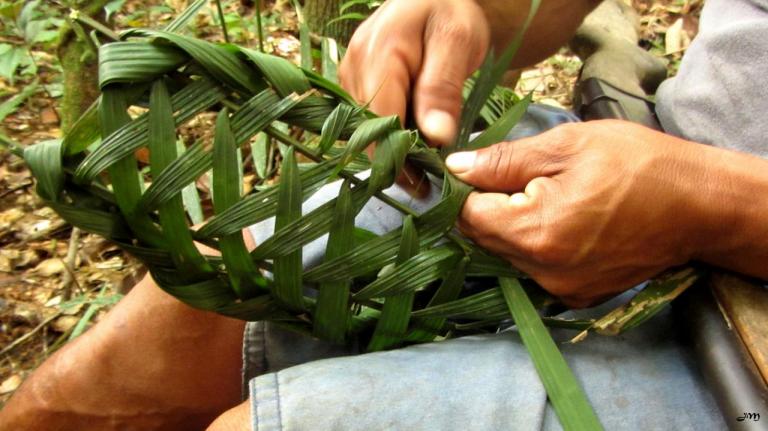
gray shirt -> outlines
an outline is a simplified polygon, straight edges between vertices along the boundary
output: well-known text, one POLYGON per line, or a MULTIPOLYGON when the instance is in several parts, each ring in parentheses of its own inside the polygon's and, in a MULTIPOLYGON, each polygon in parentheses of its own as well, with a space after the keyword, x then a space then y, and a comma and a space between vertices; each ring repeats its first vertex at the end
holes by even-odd
POLYGON ((657 113, 665 130, 669 133, 698 142, 751 153, 768 158, 768 0, 707 0, 701 16, 699 32, 687 51, 682 62, 677 76, 664 82, 657 92, 657 113))

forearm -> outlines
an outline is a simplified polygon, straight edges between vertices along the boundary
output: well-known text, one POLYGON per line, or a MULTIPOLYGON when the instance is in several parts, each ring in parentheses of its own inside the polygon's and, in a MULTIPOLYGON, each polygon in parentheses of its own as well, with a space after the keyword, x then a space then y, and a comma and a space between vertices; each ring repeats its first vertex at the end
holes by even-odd
MULTIPOLYGON (((541 3, 532 23, 525 36, 520 50, 514 59, 512 67, 517 68, 529 66, 551 55, 559 48, 567 43, 588 13, 600 4, 601 0, 546 0, 541 3)), ((475 0, 484 11, 491 30, 491 42, 496 52, 503 50, 520 30, 528 13, 531 4, 531 0, 475 0)))
POLYGON ((693 253, 695 259, 768 281, 768 160, 742 153, 711 147, 704 147, 706 169, 705 184, 705 195, 709 201, 707 216, 707 223, 702 231, 699 249, 693 253))

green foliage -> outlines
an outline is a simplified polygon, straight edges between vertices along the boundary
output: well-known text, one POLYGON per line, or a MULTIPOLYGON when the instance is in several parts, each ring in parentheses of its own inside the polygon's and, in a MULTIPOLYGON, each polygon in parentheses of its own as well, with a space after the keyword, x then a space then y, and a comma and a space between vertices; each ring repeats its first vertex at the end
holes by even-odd
POLYGON ((385 2, 378 0, 347 0, 342 3, 339 8, 339 16, 330 20, 327 25, 337 22, 344 21, 362 21, 366 19, 385 2), (361 12, 358 7, 358 11, 349 11, 355 6, 365 6, 365 10, 361 12))
MULTIPOLYGON (((32 47, 39 47, 45 49, 50 49, 58 42, 59 30, 64 20, 57 16, 56 10, 49 3, 38 0, 25 2, 18 0, 10 2, 4 2, 0 9, 0 21, 2 25, 0 32, 10 43, 6 42, 0 43, 0 76, 12 85, 18 80, 28 80, 37 76, 38 72, 38 66, 33 56, 32 47)), ((25 86, 19 94, 3 103, 0 107, 0 120, 17 109, 26 98, 34 94, 40 87, 36 79, 30 84, 25 86)))

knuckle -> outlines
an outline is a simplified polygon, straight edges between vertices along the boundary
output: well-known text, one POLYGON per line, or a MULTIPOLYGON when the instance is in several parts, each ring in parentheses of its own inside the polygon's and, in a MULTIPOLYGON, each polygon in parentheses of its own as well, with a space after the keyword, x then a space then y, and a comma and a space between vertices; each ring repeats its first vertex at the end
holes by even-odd
POLYGON ((474 204, 474 201, 470 195, 463 207, 461 214, 462 225, 466 226, 470 230, 474 232, 483 227, 484 220, 484 211, 474 204))
POLYGON ((540 266, 549 267, 562 267, 568 264, 571 256, 566 247, 564 247, 559 234, 555 231, 544 229, 540 229, 528 243, 525 252, 531 261, 540 266))
POLYGON ((572 141, 576 133, 576 123, 563 123, 553 128, 549 133, 550 137, 553 138, 554 143, 566 143, 572 141))
POLYGON ((507 178, 511 176, 512 163, 512 146, 508 143, 500 143, 495 145, 490 146, 485 154, 486 158, 485 161, 489 169, 488 171, 490 178, 507 178))
POLYGON ((457 43, 461 46, 470 45, 476 38, 473 31, 473 27, 470 22, 455 16, 448 17, 439 15, 431 18, 428 24, 428 34, 444 39, 448 40, 452 43, 457 43))

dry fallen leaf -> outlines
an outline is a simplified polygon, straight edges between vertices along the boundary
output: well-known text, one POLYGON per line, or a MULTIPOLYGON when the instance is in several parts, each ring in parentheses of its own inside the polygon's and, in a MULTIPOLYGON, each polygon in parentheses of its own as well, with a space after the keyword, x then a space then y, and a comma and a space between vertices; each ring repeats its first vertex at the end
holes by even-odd
POLYGON ((63 261, 59 258, 52 258, 41 261, 35 268, 34 271, 43 276, 49 277, 58 274, 63 273, 66 269, 63 261))
POLYGON ((54 320, 50 325, 51 329, 59 333, 66 333, 76 325, 80 319, 80 317, 72 315, 64 315, 54 320))
POLYGON ((20 209, 14 207, 5 211, 0 212, 0 232, 10 230, 13 223, 14 223, 24 217, 25 213, 20 209))
POLYGON ((683 31, 683 25, 684 23, 683 18, 679 18, 668 28, 665 37, 665 54, 667 55, 680 52, 686 49, 690 42, 690 40, 687 33, 683 31))
POLYGON ((10 393, 15 391, 19 387, 22 382, 22 378, 19 374, 15 374, 4 380, 0 386, 0 395, 10 393))

